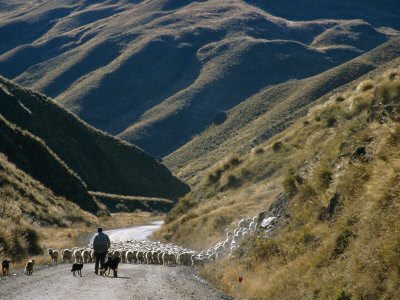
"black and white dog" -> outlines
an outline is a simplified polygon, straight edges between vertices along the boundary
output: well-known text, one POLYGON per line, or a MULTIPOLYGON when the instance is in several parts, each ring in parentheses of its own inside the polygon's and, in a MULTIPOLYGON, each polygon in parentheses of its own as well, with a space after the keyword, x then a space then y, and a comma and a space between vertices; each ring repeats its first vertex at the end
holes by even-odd
POLYGON ((75 263, 72 265, 72 269, 71 272, 73 272, 73 276, 75 276, 75 275, 76 270, 81 277, 82 277, 81 271, 83 267, 83 263, 75 263))

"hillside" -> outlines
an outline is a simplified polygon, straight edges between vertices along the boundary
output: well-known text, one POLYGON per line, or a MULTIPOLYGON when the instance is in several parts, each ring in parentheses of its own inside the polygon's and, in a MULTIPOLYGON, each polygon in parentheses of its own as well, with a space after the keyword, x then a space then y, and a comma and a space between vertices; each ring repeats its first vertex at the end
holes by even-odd
POLYGON ((193 193, 182 200, 167 218, 166 225, 157 235, 163 239, 206 250, 214 243, 225 239, 226 231, 236 227, 238 218, 257 215, 256 211, 269 210, 269 216, 277 217, 273 230, 268 233, 261 231, 248 237, 230 257, 209 265, 203 270, 203 274, 218 287, 232 295, 236 294, 236 285, 232 285, 240 272, 245 272, 240 297, 251 299, 396 299, 400 292, 398 281, 400 263, 399 250, 399 239, 400 225, 398 216, 400 188, 399 184, 400 116, 400 57, 379 67, 362 78, 346 85, 342 89, 309 110, 308 114, 277 135, 241 156, 228 158, 209 169, 208 175, 193 193), (187 233, 195 231, 196 237, 187 233))
POLYGON ((263 89, 251 97, 226 112, 224 122, 216 122, 186 144, 163 159, 167 167, 179 177, 194 186, 206 175, 208 167, 225 158, 227 153, 234 155, 242 155, 264 141, 270 138, 285 129, 298 118, 305 115, 310 108, 317 103, 325 101, 335 93, 345 88, 346 84, 363 77, 368 72, 386 64, 400 55, 400 39, 394 39, 350 61, 315 76, 299 80, 293 80, 263 89))
MULTIPOLYGON (((168 169, 149 156, 139 148, 116 139, 104 133, 89 126, 48 98, 43 95, 21 87, 5 79, 0 76, 0 113, 10 122, 42 140, 42 144, 52 151, 71 170, 78 175, 87 186, 88 190, 115 194, 154 197, 173 199, 185 194, 189 189, 185 184, 172 176, 168 169)), ((44 183, 51 181, 65 189, 71 188, 57 176, 50 176, 52 167, 44 170, 39 163, 37 168, 30 167, 32 176, 44 183)), ((29 164, 36 158, 31 146, 21 147, 29 164)), ((9 147, 6 155, 15 162, 18 157, 12 156, 14 147, 9 147)), ((17 145, 23 143, 12 140, 17 145)), ((23 159, 20 163, 27 164, 23 159)), ((71 189, 71 193, 77 192, 71 189)))
POLYGON ((162 157, 171 153, 205 130, 222 113, 228 111, 268 86, 316 75, 352 59, 399 35, 400 18, 396 12, 400 5, 392 2, 360 1, 315 1, 311 4, 295 1, 270 1, 266 3, 257 1, 221 0, 199 1, 160 0, 146 1, 38 1, 10 0, 0 5, 0 74, 24 86, 32 88, 52 97, 59 103, 93 126, 137 145, 152 155, 162 157))
MULTIPOLYGON (((76 224, 84 223, 88 225, 96 222, 95 217, 91 214, 82 210, 75 204, 60 196, 55 196, 52 191, 10 162, 4 154, 0 153, 0 256, 11 258, 16 261, 27 256, 41 253, 40 234, 40 228, 55 226, 56 228, 69 226, 76 224)), ((3 147, 4 136, 3 118, 1 121, 1 144, 3 147)), ((41 150, 35 152, 40 163, 44 161, 39 158, 42 156, 41 150)), ((58 172, 53 171, 53 176, 58 172)), ((20 138, 24 135, 20 132, 20 138)), ((32 146, 36 142, 30 142, 32 146)), ((11 141, 7 137, 6 141, 11 141)))
POLYGON ((54 192, 57 196, 62 196, 75 203, 83 209, 95 214, 101 209, 99 205, 92 196, 88 193, 86 185, 41 141, 27 132, 24 132, 12 124, 7 121, 0 115, 0 137, 1 141, 0 148, 0 153, 6 155, 7 159, 15 164, 20 169, 31 175, 34 178, 41 182, 54 192))

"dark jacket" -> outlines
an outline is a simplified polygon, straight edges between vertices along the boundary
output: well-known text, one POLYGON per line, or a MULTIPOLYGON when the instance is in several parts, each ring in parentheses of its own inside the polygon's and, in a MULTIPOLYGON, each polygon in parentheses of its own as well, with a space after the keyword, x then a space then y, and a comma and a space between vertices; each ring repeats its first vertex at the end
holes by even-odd
POLYGON ((94 239, 93 244, 93 248, 95 253, 105 253, 110 247, 110 241, 109 236, 103 233, 99 233, 94 239))

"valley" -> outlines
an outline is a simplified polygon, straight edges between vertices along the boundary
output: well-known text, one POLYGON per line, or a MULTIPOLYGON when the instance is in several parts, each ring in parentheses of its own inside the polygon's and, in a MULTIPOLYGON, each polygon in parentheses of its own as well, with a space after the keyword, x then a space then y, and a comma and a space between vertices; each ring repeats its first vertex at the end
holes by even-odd
POLYGON ((48 277, 52 278, 48 289, 34 288, 33 297, 62 298, 69 293, 75 298, 89 297, 130 299, 133 293, 142 299, 229 299, 396 299, 400 291, 399 221, 400 59, 400 4, 389 0, 314 1, 190 0, 54 0, 11 0, 0 3, 0 189, 0 257, 14 259, 18 275, 0 279, 9 297, 22 300, 34 285, 44 285, 48 277), (150 221, 160 222, 150 236, 156 245, 176 245, 200 255, 193 267, 146 264, 121 264, 121 279, 99 278, 89 272, 82 278, 71 278, 67 264, 49 265, 41 257, 43 243, 56 249, 83 247, 98 225, 108 229, 115 239, 147 239, 149 234, 142 226, 150 221), (29 257, 37 259, 39 267, 36 277, 23 276, 21 269, 29 257), (109 292, 103 295, 91 283, 106 285, 109 292), (239 273, 245 274, 239 294, 236 285, 239 273))

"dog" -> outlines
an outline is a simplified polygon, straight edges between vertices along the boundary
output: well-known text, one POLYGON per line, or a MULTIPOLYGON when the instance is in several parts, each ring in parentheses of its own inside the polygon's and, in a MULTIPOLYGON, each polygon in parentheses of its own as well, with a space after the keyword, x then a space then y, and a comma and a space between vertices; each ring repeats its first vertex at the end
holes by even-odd
POLYGON ((83 263, 75 263, 72 265, 72 269, 71 272, 73 272, 73 276, 75 276, 75 275, 76 270, 81 277, 82 277, 81 271, 83 267, 83 263))
POLYGON ((28 261, 25 267, 25 273, 28 275, 32 275, 33 271, 33 268, 35 261, 32 259, 28 261))
POLYGON ((11 261, 10 260, 4 259, 2 262, 2 272, 3 276, 9 275, 9 270, 11 261))
POLYGON ((101 276, 105 276, 106 274, 107 269, 108 271, 107 277, 110 273, 110 270, 113 270, 113 273, 114 277, 118 277, 117 273, 118 267, 119 262, 120 264, 121 259, 118 257, 113 258, 109 257, 107 261, 104 263, 100 273, 101 276))

